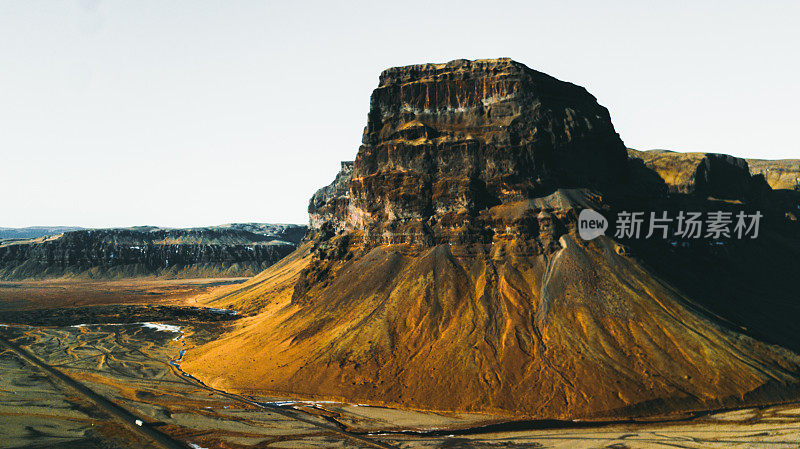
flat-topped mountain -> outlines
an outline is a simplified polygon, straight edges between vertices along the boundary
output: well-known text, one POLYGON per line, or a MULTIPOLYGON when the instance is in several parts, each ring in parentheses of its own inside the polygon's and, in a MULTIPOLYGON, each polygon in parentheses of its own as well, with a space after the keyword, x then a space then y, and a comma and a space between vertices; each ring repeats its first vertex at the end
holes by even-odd
POLYGON ((353 162, 345 164, 333 183, 317 192, 309 204, 311 231, 306 244, 235 291, 210 298, 210 305, 235 308, 254 315, 219 339, 187 352, 182 367, 211 386, 261 395, 276 394, 423 409, 500 411, 539 418, 575 418, 653 414, 797 399, 800 383, 799 305, 795 279, 800 258, 800 227, 781 195, 733 157, 713 156, 694 166, 692 188, 670 194, 670 179, 639 159, 630 159, 605 110, 586 90, 505 59, 407 66, 384 70, 372 95, 363 141, 353 162), (633 211, 694 211, 763 212, 759 238, 743 240, 615 238, 613 230, 618 212, 633 211), (577 215, 588 207, 610 218, 610 231, 588 242, 578 236, 577 215))
POLYGON ((144 275, 178 277, 232 277, 251 276, 261 271, 294 250, 305 234, 306 226, 280 224, 238 223, 208 227, 179 229, 142 226, 129 228, 76 230, 27 240, 7 240, 0 243, 0 279, 13 279, 53 277, 127 277, 144 275))
POLYGON ((427 64, 388 69, 381 74, 378 88, 373 91, 362 145, 354 162, 348 190, 339 189, 338 194, 323 204, 317 199, 312 212, 314 228, 324 227, 339 231, 346 229, 355 237, 372 244, 403 243, 431 244, 487 241, 486 226, 494 227, 477 219, 478 212, 501 203, 552 193, 556 187, 595 186, 609 185, 626 175, 626 150, 610 120, 608 110, 583 88, 556 79, 508 59, 470 61, 458 60, 443 64, 427 64))

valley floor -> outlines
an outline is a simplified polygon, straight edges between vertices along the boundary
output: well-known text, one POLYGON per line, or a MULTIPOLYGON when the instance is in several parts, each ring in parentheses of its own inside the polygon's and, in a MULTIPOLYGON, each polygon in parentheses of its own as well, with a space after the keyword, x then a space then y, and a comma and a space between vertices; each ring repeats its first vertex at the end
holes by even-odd
POLYGON ((352 404, 295 401, 285 398, 242 397, 208 388, 180 370, 180 354, 218 334, 225 322, 165 324, 143 323, 45 327, 23 326, 0 326, 0 430, 0 447, 126 448, 143 447, 240 448, 372 447, 479 448, 520 447, 561 448, 647 448, 651 447, 694 448, 796 448, 800 443, 800 404, 732 411, 668 423, 624 424, 570 428, 549 428, 528 423, 500 427, 496 424, 508 419, 498 416, 407 411, 352 404))
POLYGON ((186 279, 134 278, 108 280, 60 279, 9 281, 0 281, 0 311, 11 310, 63 307, 72 307, 108 304, 179 304, 192 305, 195 299, 212 291, 244 282, 248 278, 208 278, 186 279))

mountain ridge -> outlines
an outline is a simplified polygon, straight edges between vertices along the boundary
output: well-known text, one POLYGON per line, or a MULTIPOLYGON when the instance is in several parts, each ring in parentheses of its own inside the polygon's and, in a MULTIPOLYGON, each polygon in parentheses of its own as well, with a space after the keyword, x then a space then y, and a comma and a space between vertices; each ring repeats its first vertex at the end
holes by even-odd
POLYGON ((31 239, 0 241, 0 279, 13 279, 66 277, 109 278, 146 276, 175 277, 230 277, 251 276, 261 271, 293 250, 305 235, 306 226, 276 224, 241 223, 197 228, 162 228, 147 226, 119 228, 75 230, 31 239))
MULTIPOLYGON (((668 150, 636 150, 628 147, 629 157, 643 160, 648 166, 654 170, 676 189, 680 190, 679 184, 686 184, 702 159, 712 153, 708 152, 679 152, 668 150)), ((774 190, 791 190, 800 191, 800 159, 766 159, 736 158, 747 162, 751 175, 763 175, 766 181, 774 190)))

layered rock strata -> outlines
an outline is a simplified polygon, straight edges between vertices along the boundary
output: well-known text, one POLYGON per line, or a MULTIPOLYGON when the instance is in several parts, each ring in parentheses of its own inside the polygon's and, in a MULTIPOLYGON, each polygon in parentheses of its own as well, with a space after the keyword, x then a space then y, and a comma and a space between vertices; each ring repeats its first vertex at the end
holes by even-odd
MULTIPOLYGON (((326 226, 339 232, 346 231, 369 246, 393 243, 410 243, 428 246, 444 243, 488 242, 503 225, 487 217, 479 217, 480 212, 492 206, 516 202, 551 193, 557 188, 609 186, 626 176, 626 150, 610 120, 608 110, 583 88, 551 77, 508 59, 470 61, 458 60, 443 64, 427 64, 388 69, 381 74, 378 88, 372 94, 367 124, 346 192, 342 184, 326 188, 339 194, 324 202, 327 190, 312 198, 312 227, 326 226)), ((530 225, 537 226, 533 216, 530 225)))
POLYGON ((124 277, 148 275, 190 277, 251 276, 263 270, 293 251, 305 234, 305 226, 253 224, 235 224, 216 227, 184 229, 166 229, 147 227, 123 229, 101 229, 70 231, 59 235, 0 244, 0 278, 15 279, 72 276, 105 277, 124 277))

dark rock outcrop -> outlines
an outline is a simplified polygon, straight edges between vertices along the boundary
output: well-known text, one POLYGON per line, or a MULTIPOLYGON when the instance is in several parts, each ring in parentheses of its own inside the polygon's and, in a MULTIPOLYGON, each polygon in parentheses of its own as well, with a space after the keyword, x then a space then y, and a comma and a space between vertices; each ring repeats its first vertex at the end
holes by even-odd
POLYGON ((119 229, 94 229, 66 232, 58 236, 12 242, 0 246, 0 278, 13 279, 66 276, 119 277, 151 275, 183 277, 251 276, 266 268, 294 250, 305 234, 306 226, 247 223, 204 228, 180 229, 165 229, 150 227, 119 229))
MULTIPOLYGON (((639 160, 662 179, 670 192, 690 194, 726 199, 758 200, 768 194, 772 188, 765 178, 765 173, 772 173, 773 179, 777 169, 784 169, 785 164, 792 161, 766 161, 752 160, 758 166, 757 170, 752 168, 749 160, 724 154, 708 153, 681 153, 663 150, 640 151, 628 149, 631 160, 639 160)), ((780 179, 781 184, 775 184, 782 186, 786 177, 780 179)))
POLYGON ((702 159, 695 172, 693 193, 721 198, 736 199, 753 199, 761 197, 771 190, 762 174, 751 175, 748 165, 746 160, 728 155, 709 153, 702 159))
POLYGON ((349 202, 349 186, 352 175, 354 161, 343 161, 341 164, 341 169, 332 183, 318 190, 312 197, 309 202, 308 208, 310 229, 314 231, 318 231, 324 228, 329 231, 338 232, 342 231, 345 220, 344 212, 347 210, 347 205, 349 202))

